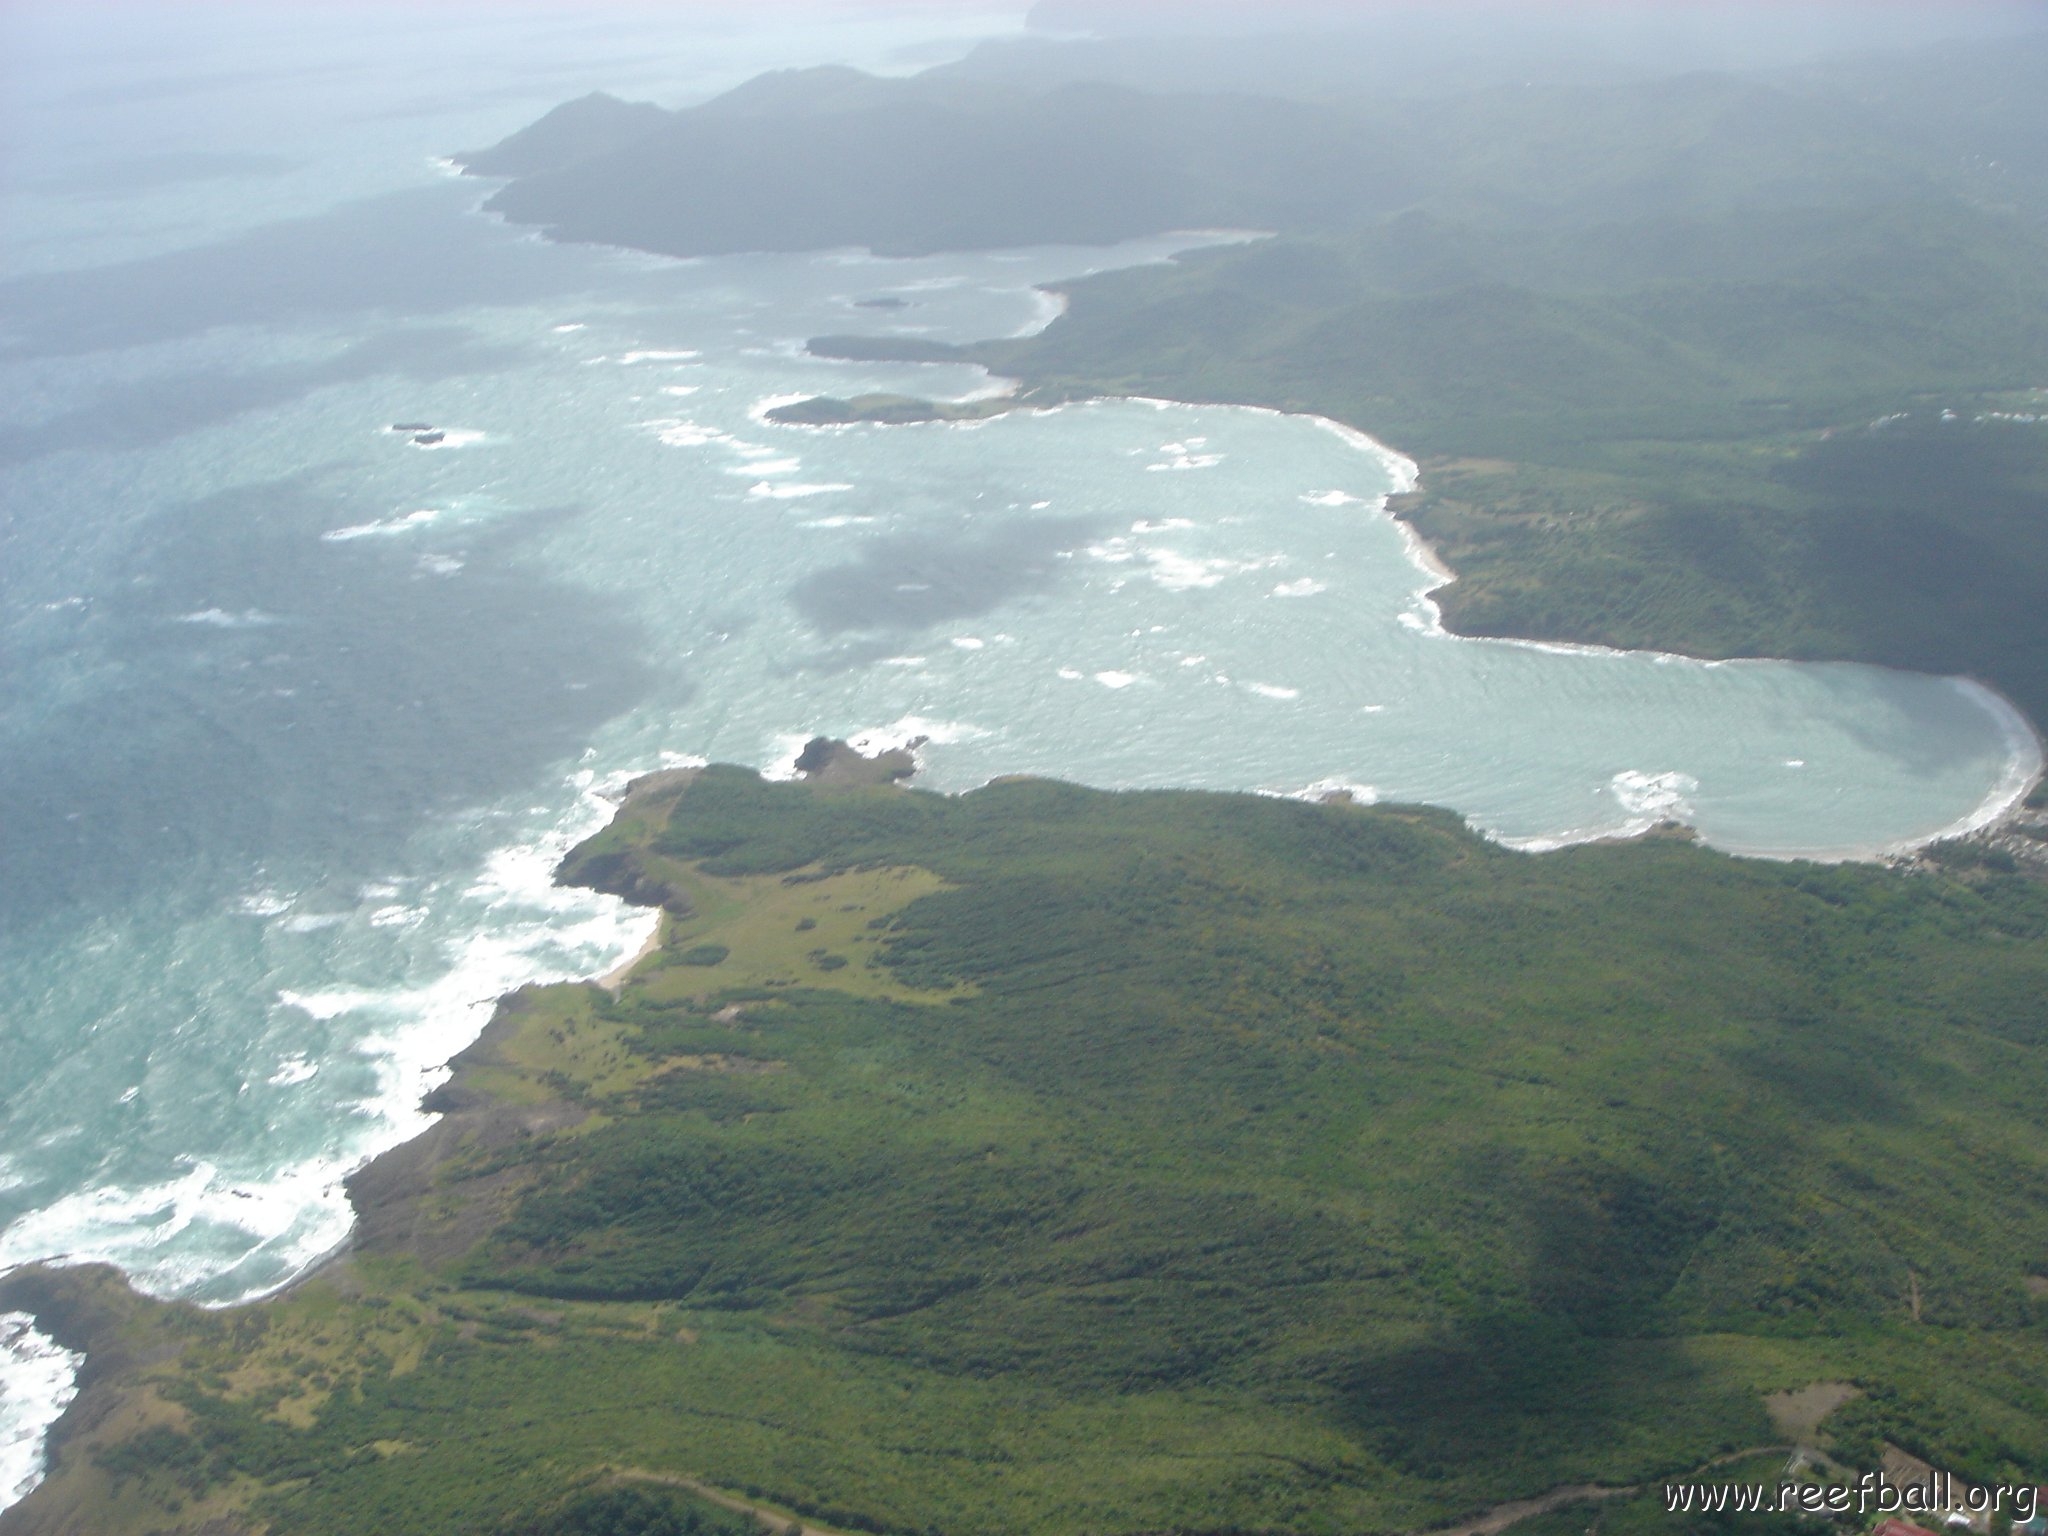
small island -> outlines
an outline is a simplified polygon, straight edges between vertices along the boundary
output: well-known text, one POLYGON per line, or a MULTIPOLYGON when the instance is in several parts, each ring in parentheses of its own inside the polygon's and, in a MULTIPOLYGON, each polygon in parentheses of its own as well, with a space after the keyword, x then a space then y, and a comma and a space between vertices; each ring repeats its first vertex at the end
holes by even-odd
POLYGON ((818 396, 772 408, 764 414, 768 421, 783 425, 820 426, 871 423, 898 425, 939 421, 976 421, 1035 405, 1056 403, 1041 396, 1032 399, 1006 394, 961 401, 942 401, 896 394, 872 393, 849 397, 818 396))

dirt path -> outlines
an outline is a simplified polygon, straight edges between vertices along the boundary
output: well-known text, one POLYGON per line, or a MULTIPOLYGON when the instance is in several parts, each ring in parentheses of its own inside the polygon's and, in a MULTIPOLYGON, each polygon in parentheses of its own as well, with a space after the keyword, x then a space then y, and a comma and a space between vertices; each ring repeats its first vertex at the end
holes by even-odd
MULTIPOLYGON (((1502 1503, 1480 1515, 1452 1525, 1431 1528, 1419 1536, 1493 1536, 1520 1521, 1572 1503, 1601 1501, 1635 1494, 1652 1485, 1646 1483, 1626 1486, 1565 1485, 1535 1497, 1502 1503)), ((678 1487, 724 1508, 753 1517, 776 1536, 852 1536, 835 1528, 804 1522, 786 1512, 747 1500, 688 1476, 619 1468, 613 1474, 623 1481, 678 1487)), ((1762 1455, 1790 1454, 1795 1448, 1788 1445, 1768 1445, 1748 1448, 1717 1457, 1667 1481, 1674 1483, 1694 1481, 1721 1467, 1762 1455)))
POLYGON ((658 1473, 619 1467, 613 1474, 622 1481, 680 1488, 718 1506, 752 1517, 777 1536, 851 1536, 836 1528, 808 1523, 784 1511, 754 1503, 696 1479, 678 1474, 658 1473))
MULTIPOLYGON (((1421 1536, 1491 1536, 1520 1521, 1576 1502, 1592 1502, 1636 1494, 1651 1485, 1646 1483, 1626 1486, 1566 1485, 1539 1496, 1500 1504, 1478 1516, 1450 1526, 1431 1528, 1421 1536)), ((1794 1448, 1788 1445, 1770 1445, 1749 1448, 1714 1458, 1691 1471, 1666 1480, 1671 1483, 1690 1482, 1724 1466, 1766 1454, 1790 1454, 1794 1448)))

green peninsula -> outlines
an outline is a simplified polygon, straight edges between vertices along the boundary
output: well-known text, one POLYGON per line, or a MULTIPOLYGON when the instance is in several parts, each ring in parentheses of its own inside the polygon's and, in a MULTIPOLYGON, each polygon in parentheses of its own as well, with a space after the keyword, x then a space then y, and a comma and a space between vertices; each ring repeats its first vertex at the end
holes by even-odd
MULTIPOLYGON (((106 1271, 18 1272, 0 1297, 92 1353, 84 1391, 58 1432, 52 1476, 0 1524, 26 1533, 664 1533, 789 1524, 840 1532, 1418 1531, 1565 1483, 1624 1488, 1714 1464, 1766 1474, 1796 1442, 1852 1469, 1896 1445, 1974 1480, 2012 1480, 2048 1460, 2048 884, 1981 868, 1959 875, 1739 861, 1673 836, 1526 857, 1484 842, 1444 812, 1190 792, 1111 793, 1020 779, 950 798, 889 786, 820 743, 820 780, 776 785, 729 766, 645 780, 562 874, 662 907, 659 942, 622 983, 532 987, 511 996, 436 1101, 443 1120, 351 1181, 361 1218, 354 1249, 278 1299, 217 1313, 140 1301, 106 1271)), ((1640 1499, 1600 1505, 1613 1531, 1655 1527, 1640 1499)))

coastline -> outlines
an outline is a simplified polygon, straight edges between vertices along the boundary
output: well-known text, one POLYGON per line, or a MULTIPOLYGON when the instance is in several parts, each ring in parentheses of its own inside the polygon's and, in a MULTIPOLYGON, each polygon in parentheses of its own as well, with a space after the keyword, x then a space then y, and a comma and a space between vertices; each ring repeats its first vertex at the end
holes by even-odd
MULTIPOLYGON (((1170 400, 1152 397, 1104 394, 1055 403, 1017 401, 1015 408, 1048 413, 1072 404, 1126 400, 1151 404, 1160 409, 1196 409, 1219 406, 1279 416, 1298 415, 1383 462, 1400 482, 1403 465, 1407 481, 1376 498, 1377 509, 1388 513, 1400 530, 1410 558, 1428 582, 1418 593, 1436 616, 1436 631, 1457 638, 1506 639, 1507 643, 1560 652, 1620 655, 1658 653, 1576 643, 1509 637, 1467 637, 1445 627, 1432 594, 1458 577, 1423 535, 1388 503, 1390 498, 1410 493, 1420 481, 1416 462, 1359 429, 1332 418, 1243 402, 1170 400)), ((1973 679, 1957 679, 1958 683, 1979 691, 2023 731, 2033 747, 2031 774, 2009 779, 1974 813, 1929 838, 1845 857, 1843 861, 1878 862, 1912 858, 1933 843, 1993 834, 2023 818, 2026 796, 2041 782, 2043 747, 2040 730, 1996 690, 1973 679)), ((285 1294, 330 1271, 353 1251, 362 1224, 360 1209, 347 1237, 277 1287, 225 1304, 232 1308, 285 1294)), ((653 930, 635 952, 603 974, 587 978, 596 985, 616 989, 659 945, 662 921, 657 911, 653 930)), ((426 1139, 448 1121, 448 1111, 435 1111, 424 1128, 361 1162, 349 1177, 426 1139)), ((1656 822, 1626 834, 1604 833, 1588 838, 1562 840, 1552 846, 1564 847, 1587 841, 1633 841, 1668 823, 1656 822)), ((448 1061, 451 1068, 468 1051, 483 1044, 500 1021, 504 997, 499 1008, 472 1042, 448 1061)), ((621 807, 627 802, 650 775, 629 783, 621 807)), ((1706 666, 1724 665, 1724 659, 1690 658, 1706 666)), ((1791 858, 1798 855, 1746 854, 1742 857, 1791 858)), ((447 1086, 454 1088, 460 1077, 459 1067, 447 1086)), ((991 372, 990 378, 999 389, 1005 382, 991 372)))
MULTIPOLYGON (((347 1179, 348 1200, 356 1219, 348 1240, 276 1290, 217 1309, 145 1296, 114 1265, 31 1266, 0 1277, 0 1309, 28 1312, 47 1336, 84 1357, 72 1402, 49 1428, 45 1441, 51 1493, 17 1522, 0 1510, 0 1530, 53 1531, 52 1513, 74 1509, 78 1489, 59 1460, 76 1436, 88 1436, 78 1456, 94 1454, 93 1431, 119 1414, 131 1428, 138 1384, 179 1355, 192 1335, 181 1323, 201 1314, 264 1305, 323 1282, 346 1297, 364 1282, 347 1269, 354 1257, 434 1264, 455 1260, 488 1230, 503 1206, 494 1190, 451 1210, 438 1197, 440 1172, 457 1153, 577 1126, 590 1112, 570 1097, 507 1095, 487 1077, 519 1061, 518 1071, 533 1074, 534 1062, 505 1051, 533 1019, 549 1017, 521 988, 498 998, 485 1030, 448 1060, 449 1077, 420 1106, 433 1119, 423 1131, 365 1161, 347 1179)), ((601 890, 608 879, 606 834, 650 811, 664 815, 700 770, 682 769, 645 774, 627 783, 606 826, 582 841, 555 871, 560 884, 601 890)), ((820 737, 808 745, 802 775, 824 789, 895 783, 908 776, 914 742, 862 751, 857 745, 820 737)), ((1634 1488, 1587 1486, 1532 1493, 1467 1517, 1464 1524, 1427 1527, 1427 1536, 1481 1536, 1562 1499, 1627 1494, 1634 1488)), ((581 984, 614 987, 642 966, 659 945, 650 938, 631 959, 581 984)), ((645 884, 618 892, 621 899, 663 916, 661 892, 645 884)), ((1689 830, 1661 821, 1642 834, 1594 840, 1693 839, 1689 830)), ((1372 803, 1360 786, 1331 785, 1320 799, 1372 803)), ((246 1527, 225 1522, 207 1529, 238 1536, 246 1527)), ((693 1485, 721 1501, 730 1490, 693 1485)))
POLYGON ((595 984, 616 993, 636 968, 662 945, 662 925, 657 911, 657 921, 637 950, 618 965, 591 980, 595 984))
MULTIPOLYGON (((530 1116, 476 1088, 468 1075, 489 1065, 498 1046, 517 1029, 522 986, 495 998, 483 1028, 443 1062, 443 1078, 416 1105, 418 1128, 354 1163, 340 1178, 353 1220, 341 1240, 274 1286, 214 1306, 149 1295, 116 1264, 101 1259, 76 1264, 44 1259, 0 1273, 0 1315, 26 1316, 33 1334, 72 1358, 58 1413, 44 1420, 35 1453, 37 1466, 19 1496, 0 1506, 0 1530, 15 1527, 15 1512, 29 1506, 49 1480, 69 1440, 99 1423, 118 1405, 140 1371, 170 1358, 173 1349, 132 1341, 136 1318, 197 1313, 233 1313, 287 1298, 325 1280, 345 1281, 346 1265, 359 1254, 397 1241, 406 1216, 428 1195, 433 1171, 468 1135, 514 1121, 523 1132, 530 1116)), ((613 798, 613 810, 601 826, 574 840, 572 852, 651 799, 685 786, 698 772, 697 767, 656 769, 631 778, 613 798)), ((565 877, 566 857, 556 865, 555 883, 613 895, 628 906, 648 909, 656 921, 634 954, 583 983, 614 990, 660 946, 661 907, 565 877)))
MULTIPOLYGON (((991 384, 960 398, 920 400, 929 413, 889 419, 877 414, 809 422, 784 412, 830 399, 819 395, 776 395, 756 404, 749 417, 761 423, 811 431, 842 431, 855 424, 882 427, 921 425, 976 426, 997 415, 1020 413, 1042 415, 1103 402, 1147 404, 1158 410, 1221 408, 1306 421, 1378 461, 1395 483, 1375 497, 1358 499, 1389 518, 1401 535, 1404 551, 1423 580, 1414 593, 1429 634, 1451 639, 1502 644, 1558 655, 1666 657, 1707 668, 1783 661, 1769 656, 1704 657, 1683 651, 1520 636, 1466 634, 1447 625, 1436 593, 1459 579, 1457 572, 1395 502, 1416 496, 1423 482, 1420 461, 1353 425, 1321 414, 1244 401, 1177 399, 1153 395, 1097 393, 1044 399, 1017 379, 983 368, 991 384), (948 416, 949 408, 990 406, 970 416, 948 416)), ((1934 844, 1998 836, 2028 820, 2026 802, 2048 775, 2048 736, 1996 687, 1975 677, 1945 677, 1995 720, 2008 746, 2004 772, 1977 807, 1927 835, 1843 851, 1832 849, 1795 851, 1725 849, 1733 856, 1783 862, 1910 864, 1934 844)), ((1526 839, 1488 838, 1516 851, 1539 854, 1587 844, 1633 841, 1676 826, 1696 836, 1689 822, 1647 813, 1620 829, 1561 833, 1526 839)), ((1843 660, 1803 664, 1857 667, 1915 677, 1942 676, 1871 662, 1843 660)), ((810 354, 826 361, 838 360, 830 352, 810 354)), ((1310 794, 1312 785, 1282 794, 1310 794)), ((860 405, 861 397, 836 404, 860 405)))

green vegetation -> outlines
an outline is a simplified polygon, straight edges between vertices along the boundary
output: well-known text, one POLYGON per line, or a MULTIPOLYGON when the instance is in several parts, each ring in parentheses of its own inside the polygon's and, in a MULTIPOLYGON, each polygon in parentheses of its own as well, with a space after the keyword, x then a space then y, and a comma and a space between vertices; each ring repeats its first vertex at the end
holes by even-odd
POLYGON ((1178 270, 1111 273, 1070 287, 1071 309, 1043 335, 960 350, 1041 394, 1126 393, 1260 404, 1333 416, 1422 456, 1422 490, 1398 507, 1460 576, 1442 595, 1447 621, 1462 632, 1551 638, 1702 654, 1857 660, 1976 676, 1999 687, 2038 721, 2048 712, 2048 403, 2037 360, 2048 353, 2048 247, 2022 231, 1971 211, 1931 208, 1796 219, 1597 225, 1533 245, 1410 216, 1363 240, 1291 242, 1184 258, 1178 270), (1747 259, 1751 280, 1672 279, 1663 254, 1633 266, 1600 248, 1661 251, 1670 242, 1734 251, 1746 237, 1771 254, 1747 259))
MULTIPOLYGON (((528 990, 465 1058, 428 1175, 369 1182, 359 1251, 284 1298, 224 1314, 131 1304, 120 1380, 99 1386, 20 1530, 145 1531, 175 1512, 289 1533, 522 1531, 616 1488, 693 1490, 850 1532, 1406 1531, 1558 1485, 1654 1483, 1796 1433, 1766 1395, 1844 1381, 1862 1394, 1818 1397, 1797 1437, 1854 1465, 1890 1441, 1973 1479, 2038 1478, 2047 1461, 2048 1263, 2048 887, 2026 879, 1741 862, 1672 838, 1529 857, 1497 849, 1439 812, 1005 781, 963 797, 766 782, 718 767, 636 797, 568 866, 664 892, 663 943, 616 992, 585 984, 528 990)), ((1611 1536, 1662 1518, 1627 1498, 1600 1506, 1611 1536)))
POLYGON ((767 419, 786 425, 831 425, 864 422, 899 424, 932 421, 979 420, 1011 410, 1024 402, 1009 396, 950 402, 890 394, 868 394, 847 398, 820 396, 773 408, 766 413, 767 419))

